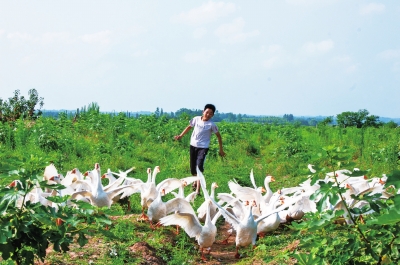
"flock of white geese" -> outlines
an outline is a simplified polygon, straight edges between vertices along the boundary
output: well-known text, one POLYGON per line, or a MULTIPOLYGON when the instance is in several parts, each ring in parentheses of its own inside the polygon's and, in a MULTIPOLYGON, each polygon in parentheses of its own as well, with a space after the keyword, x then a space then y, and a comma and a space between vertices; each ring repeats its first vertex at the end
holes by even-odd
MULTIPOLYGON (((311 199, 311 195, 320 187, 321 182, 339 185, 348 189, 343 197, 348 207, 361 207, 369 203, 361 200, 356 201, 351 195, 367 194, 371 195, 379 193, 383 199, 393 195, 387 192, 385 185, 386 175, 369 179, 364 176, 347 176, 355 173, 346 169, 335 171, 337 183, 334 179, 333 171, 311 186, 311 178, 294 187, 283 188, 273 192, 270 187, 270 183, 275 181, 274 177, 267 175, 262 186, 256 185, 252 169, 250 173, 251 187, 243 186, 232 180, 228 181, 230 193, 216 193, 217 183, 212 183, 208 193, 206 179, 198 169, 197 175, 183 178, 168 178, 156 184, 156 176, 161 171, 157 165, 153 170, 147 168, 147 181, 127 176, 134 168, 125 171, 113 172, 109 170, 101 175, 100 166, 97 162, 92 170, 82 173, 76 168, 70 171, 64 176, 58 172, 55 166, 51 164, 45 168, 44 177, 48 184, 63 184, 64 189, 42 190, 39 186, 32 190, 24 200, 57 208, 57 204, 45 199, 49 196, 59 196, 70 195, 71 200, 82 200, 98 207, 110 207, 114 202, 140 192, 142 211, 140 219, 149 221, 150 225, 154 230, 157 226, 172 226, 181 227, 189 237, 196 239, 201 253, 201 259, 206 260, 204 250, 207 249, 209 254, 217 234, 216 222, 221 216, 232 225, 231 234, 235 234, 236 250, 235 257, 239 258, 239 248, 251 245, 255 247, 257 236, 262 236, 277 229, 281 223, 289 222, 302 219, 305 213, 317 211, 316 203, 320 198, 311 199), (202 190, 204 201, 197 209, 193 209, 193 203, 199 192, 199 185, 202 190), (185 187, 194 182, 199 184, 197 190, 185 196, 185 187), (163 199, 167 193, 174 194, 173 199, 167 200, 163 199), (108 178, 108 185, 103 186, 101 178, 108 178)), ((340 199, 336 205, 327 205, 327 209, 337 210, 344 209, 343 203, 340 199)), ((353 222, 347 212, 343 217, 349 225, 353 222)), ((309 165, 310 172, 314 174, 313 165, 309 165)), ((9 185, 15 187, 18 179, 9 185)), ((67 202, 72 206, 77 206, 71 201, 67 202)), ((16 203, 21 204, 22 200, 16 203)))

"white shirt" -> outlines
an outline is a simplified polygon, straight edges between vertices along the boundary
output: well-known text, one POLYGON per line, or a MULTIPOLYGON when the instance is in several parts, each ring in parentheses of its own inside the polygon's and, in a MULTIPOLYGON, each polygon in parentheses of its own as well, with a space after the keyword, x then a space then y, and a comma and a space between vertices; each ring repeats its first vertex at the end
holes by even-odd
POLYGON ((208 148, 209 146, 212 133, 214 133, 218 132, 218 129, 214 122, 210 120, 206 121, 203 121, 201 116, 197 116, 190 120, 190 126, 193 127, 193 132, 191 136, 190 145, 201 148, 208 148))

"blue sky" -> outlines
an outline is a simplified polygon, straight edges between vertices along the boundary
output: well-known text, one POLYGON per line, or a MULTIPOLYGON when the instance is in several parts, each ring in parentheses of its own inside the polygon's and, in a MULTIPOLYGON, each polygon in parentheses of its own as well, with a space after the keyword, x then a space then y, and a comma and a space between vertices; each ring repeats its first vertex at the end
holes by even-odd
POLYGON ((29 89, 35 88, 44 99, 44 109, 77 109, 96 101, 102 111, 155 111, 158 106, 166 112, 176 111, 181 108, 200 109, 207 103, 214 103, 219 111, 255 115, 334 116, 343 112, 366 109, 374 116, 400 118, 400 1, 315 0, 195 1, 180 0, 172 1, 18 1, 2 1, 0 11, 0 97, 7 100, 18 88, 25 97, 29 89))

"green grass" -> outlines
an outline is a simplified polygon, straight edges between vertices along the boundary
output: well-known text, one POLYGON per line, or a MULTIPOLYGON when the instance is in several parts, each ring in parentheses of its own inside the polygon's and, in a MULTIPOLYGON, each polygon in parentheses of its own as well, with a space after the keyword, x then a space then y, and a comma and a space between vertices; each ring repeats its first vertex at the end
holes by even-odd
MULTIPOLYGON (((146 168, 160 166, 161 171, 157 176, 157 183, 169 177, 180 178, 190 176, 189 163, 189 134, 180 141, 173 140, 173 136, 181 132, 187 124, 186 120, 168 120, 152 117, 128 118, 123 115, 112 117, 106 114, 86 113, 75 124, 69 119, 40 118, 35 123, 28 126, 23 122, 17 122, 13 127, 7 124, 0 124, 0 172, 4 176, 0 180, 0 184, 7 185, 13 180, 7 176, 7 171, 28 166, 24 163, 33 156, 45 163, 53 161, 60 173, 65 175, 67 171, 77 167, 82 172, 93 169, 94 163, 99 162, 104 173, 109 167, 112 171, 126 170, 134 165, 135 169, 128 176, 147 180, 146 168)), ((216 181, 220 187, 215 192, 230 192, 227 185, 228 181, 233 179, 250 186, 249 171, 253 169, 257 185, 263 185, 265 176, 270 173, 277 180, 270 185, 273 191, 283 187, 295 186, 306 179, 309 173, 306 166, 310 163, 323 168, 327 165, 326 159, 322 154, 322 147, 331 145, 347 146, 351 153, 351 159, 342 163, 341 168, 355 165, 360 168, 369 170, 368 177, 380 176, 393 170, 399 170, 400 136, 398 129, 380 128, 368 128, 364 129, 348 128, 344 129, 326 126, 316 127, 302 127, 261 124, 220 122, 219 126, 227 155, 225 159, 218 157, 218 143, 216 137, 212 138, 209 154, 206 161, 204 174, 208 185, 216 181)), ((46 260, 52 264, 87 264, 91 259, 97 264, 139 264, 143 259, 141 255, 130 252, 129 248, 139 242, 146 242, 156 250, 156 255, 163 258, 169 264, 194 264, 199 261, 200 255, 197 250, 197 243, 182 233, 176 236, 171 227, 154 231, 150 229, 148 224, 137 222, 135 217, 141 213, 140 194, 133 194, 130 199, 132 210, 128 213, 126 204, 115 203, 107 213, 111 216, 119 216, 106 232, 95 231, 88 245, 82 248, 77 245, 66 253, 50 253, 46 260), (118 255, 112 255, 114 249, 118 255)), ((259 239, 256 250, 244 250, 244 257, 236 264, 247 264, 258 261, 270 264, 292 264, 291 252, 296 248, 296 240, 302 240, 286 227, 281 227, 271 235, 259 239)), ((195 209, 201 204, 204 198, 199 196, 194 203, 195 209)), ((226 250, 234 252, 234 245, 227 245, 226 250)))

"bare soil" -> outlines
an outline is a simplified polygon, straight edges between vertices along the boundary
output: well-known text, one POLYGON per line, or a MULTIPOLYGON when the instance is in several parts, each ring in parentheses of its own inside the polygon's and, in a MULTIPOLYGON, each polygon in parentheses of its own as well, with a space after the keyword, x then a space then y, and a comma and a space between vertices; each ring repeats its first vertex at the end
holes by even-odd
MULTIPOLYGON (((53 261, 38 262, 34 263, 37 265, 45 265, 56 264, 61 265, 74 263, 79 264, 83 262, 87 264, 96 264, 96 260, 109 250, 108 245, 98 239, 93 238, 89 238, 89 242, 83 247, 81 247, 75 243, 70 245, 70 251, 67 252, 69 257, 67 257, 68 261, 65 262, 61 261, 63 259, 62 254, 53 251, 52 247, 47 248, 47 257, 53 261), (60 259, 56 262, 53 262, 58 258, 60 259)), ((229 265, 238 263, 239 260, 235 258, 235 236, 234 234, 230 236, 228 231, 231 227, 227 222, 218 228, 218 236, 209 253, 205 252, 206 261, 196 260, 196 264, 216 265, 223 264, 229 265), (227 238, 227 243, 223 241, 227 238)), ((137 257, 143 257, 144 261, 140 264, 147 265, 159 265, 166 264, 161 257, 158 257, 155 249, 145 242, 137 242, 129 248, 130 252, 137 257)), ((112 221, 117 221, 119 219, 128 219, 137 222, 139 215, 135 214, 121 216, 111 217, 112 221)), ((299 242, 293 242, 291 245, 287 246, 288 249, 296 248, 299 242)), ((253 264, 266 264, 264 261, 253 261, 253 264)), ((272 265, 276 263, 269 263, 269 265, 272 265)), ((294 264, 295 262, 288 264, 294 264)))

